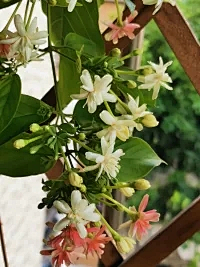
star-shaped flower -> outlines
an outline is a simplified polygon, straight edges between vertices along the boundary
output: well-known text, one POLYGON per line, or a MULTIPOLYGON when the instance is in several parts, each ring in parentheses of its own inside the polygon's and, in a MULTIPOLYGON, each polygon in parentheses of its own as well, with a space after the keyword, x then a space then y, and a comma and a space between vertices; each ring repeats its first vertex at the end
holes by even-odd
POLYGON ((99 173, 98 171, 97 180, 101 175, 104 170, 105 171, 109 178, 114 178, 116 177, 120 167, 119 165, 120 157, 124 155, 123 151, 122 149, 118 149, 114 152, 113 153, 114 147, 114 142, 111 143, 106 141, 104 137, 101 138, 101 143, 102 155, 97 153, 90 152, 86 152, 85 154, 87 159, 93 161, 97 162, 96 163, 95 165, 85 167, 82 171, 90 171, 99 168, 99 173))
MULTIPOLYGON (((150 228, 151 228, 150 222, 158 222, 159 220, 160 215, 156 210, 144 211, 147 206, 149 198, 149 196, 147 193, 143 198, 139 206, 138 211, 138 219, 135 221, 130 220, 120 225, 119 229, 125 228, 126 227, 130 227, 128 234, 130 238, 136 236, 137 240, 141 240, 143 236, 147 234, 147 230, 150 228)), ((136 211, 135 207, 130 207, 129 209, 135 212, 136 211)))
POLYGON ((94 76, 94 84, 90 75, 89 71, 85 69, 85 71, 84 69, 80 78, 82 83, 80 94, 74 94, 70 96, 74 99, 87 99, 86 103, 88 106, 88 112, 93 114, 96 110, 98 105, 100 105, 105 101, 112 102, 116 102, 116 97, 108 92, 110 89, 112 80, 113 80, 112 76, 109 74, 104 75, 102 78, 97 75, 94 76))
POLYGON ((153 87, 153 93, 152 98, 153 100, 157 98, 161 86, 162 86, 169 90, 173 90, 174 89, 167 84, 168 83, 172 83, 172 80, 170 76, 166 73, 164 72, 168 69, 166 68, 172 64, 172 61, 166 62, 168 63, 163 64, 163 61, 161 57, 159 57, 159 64, 156 64, 152 62, 148 62, 151 66, 155 73, 150 74, 145 76, 140 76, 138 77, 138 81, 142 82, 143 84, 138 87, 140 89, 146 89, 151 90, 153 87))
POLYGON ((75 226, 81 238, 85 238, 87 235, 87 231, 85 227, 85 225, 89 222, 96 222, 100 220, 100 215, 94 212, 96 207, 95 208, 95 204, 89 204, 87 200, 83 199, 82 200, 81 194, 79 190, 74 190, 71 195, 71 207, 64 201, 63 200, 59 201, 58 200, 54 201, 54 205, 59 212, 66 214, 66 217, 57 222, 54 227, 53 230, 58 231, 62 230, 62 229, 71 224, 75 226))
POLYGON ((33 57, 35 51, 33 46, 37 46, 45 43, 46 41, 41 39, 45 39, 48 35, 46 31, 38 31, 37 22, 37 18, 35 17, 27 28, 26 30, 26 27, 22 18, 18 13, 14 18, 14 22, 17 32, 13 33, 14 32, 7 31, 7 35, 6 39, 2 40, 0 40, 0 44, 7 44, 11 45, 10 50, 10 51, 7 57, 11 58, 15 58, 22 63, 25 64, 33 57))
POLYGON ((123 21, 123 25, 121 26, 116 24, 110 23, 106 26, 109 26, 111 29, 111 31, 105 34, 105 40, 108 41, 113 41, 114 44, 116 44, 118 43, 118 39, 122 38, 122 37, 126 36, 130 39, 134 39, 135 35, 134 33, 133 33, 135 29, 140 28, 140 25, 135 23, 131 23, 137 14, 137 12, 134 12, 136 13, 130 15, 123 21))
POLYGON ((112 116, 108 111, 104 110, 99 115, 101 119, 105 124, 110 125, 110 126, 100 131, 96 134, 98 138, 106 137, 104 138, 108 141, 114 142, 117 136, 120 140, 125 141, 129 138, 130 135, 128 126, 135 126, 135 122, 131 118, 123 119, 125 118, 116 117, 112 116))

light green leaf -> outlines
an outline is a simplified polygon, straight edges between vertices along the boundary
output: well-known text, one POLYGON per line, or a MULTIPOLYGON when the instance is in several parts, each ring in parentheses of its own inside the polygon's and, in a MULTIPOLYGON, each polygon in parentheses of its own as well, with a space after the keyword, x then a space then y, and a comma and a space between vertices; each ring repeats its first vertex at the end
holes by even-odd
POLYGON ((120 165, 121 167, 119 173, 116 177, 121 181, 132 181, 136 179, 141 178, 147 175, 154 167, 158 166, 162 163, 165 163, 163 162, 149 145, 149 144, 139 138, 135 138, 131 137, 129 140, 122 144, 117 146, 116 149, 122 149, 125 154, 125 155, 121 157, 120 165))
POLYGON ((14 116, 18 107, 18 105, 20 100, 21 88, 21 84, 20 77, 16 74, 12 75, 7 76, 1 80, 0 81, 0 131, 1 133, 10 122, 14 116))
POLYGON ((53 151, 46 147, 41 148, 37 153, 33 155, 29 153, 30 145, 18 150, 13 145, 14 141, 18 139, 25 138, 30 138, 30 134, 22 134, 4 144, 0 146, 0 174, 1 174, 13 177, 20 177, 39 174, 44 173, 53 167, 54 163, 55 163, 53 151))
POLYGON ((10 123, 0 134, 0 145, 6 142, 15 136, 16 136, 23 132, 28 130, 30 125, 33 123, 38 123, 38 124, 47 120, 51 116, 52 112, 52 108, 43 102, 33 97, 26 95, 21 95, 20 103, 19 104, 18 108, 14 117, 10 123))

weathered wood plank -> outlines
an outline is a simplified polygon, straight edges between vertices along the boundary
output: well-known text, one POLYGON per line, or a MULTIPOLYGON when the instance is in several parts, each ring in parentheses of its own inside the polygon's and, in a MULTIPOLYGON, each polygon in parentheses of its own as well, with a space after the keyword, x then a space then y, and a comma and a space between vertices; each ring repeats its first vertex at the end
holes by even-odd
POLYGON ((119 266, 121 267, 134 267, 132 266, 141 267, 155 267, 158 263, 164 259, 179 246, 192 236, 194 234, 200 230, 200 196, 185 210, 182 211, 179 215, 174 218, 172 222, 163 229, 157 234, 137 252, 132 255, 119 266))
POLYGON ((177 7, 174 7, 169 4, 165 3, 159 12, 154 17, 154 19, 176 56, 198 93, 200 94, 200 47, 198 42, 188 24, 183 17, 177 7))

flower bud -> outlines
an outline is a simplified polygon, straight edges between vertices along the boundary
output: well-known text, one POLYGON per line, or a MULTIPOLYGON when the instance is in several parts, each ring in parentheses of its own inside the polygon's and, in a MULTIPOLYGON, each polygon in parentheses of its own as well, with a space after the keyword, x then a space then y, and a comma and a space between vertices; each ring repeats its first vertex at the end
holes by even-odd
POLYGON ((142 124, 147 127, 156 127, 159 123, 156 119, 156 117, 152 114, 149 114, 145 115, 142 121, 142 124))
POLYGON ((110 53, 112 57, 120 57, 121 55, 121 50, 119 48, 116 48, 112 49, 110 53))
POLYGON ((145 67, 142 71, 144 76, 148 75, 153 73, 153 71, 152 67, 148 66, 150 67, 145 67))
POLYGON ((128 80, 127 85, 128 88, 132 89, 137 87, 137 86, 136 82, 132 81, 133 80, 128 80))
POLYGON ((124 188, 120 188, 120 192, 125 196, 127 197, 131 197, 135 192, 136 191, 132 188, 128 187, 122 187, 124 188))
POLYGON ((41 147, 42 149, 43 145, 44 144, 39 144, 41 145, 37 145, 30 148, 30 154, 34 154, 38 152, 41 147))
POLYGON ((42 129, 42 128, 39 124, 35 123, 34 123, 30 125, 30 131, 32 132, 36 132, 42 129))
POLYGON ((132 238, 126 237, 122 237, 121 236, 120 241, 116 242, 117 250, 118 248, 119 253, 123 254, 127 254, 128 253, 133 249, 135 242, 132 238))
POLYGON ((83 182, 83 178, 75 172, 70 172, 69 175, 69 181, 71 185, 77 187, 81 187, 83 182))
POLYGON ((13 145, 14 145, 15 148, 20 149, 24 147, 29 143, 26 142, 28 141, 23 139, 19 139, 15 141, 13 145))
POLYGON ((78 138, 80 139, 78 140, 84 141, 86 137, 87 136, 83 133, 79 133, 78 138))
POLYGON ((139 180, 135 180, 132 184, 134 189, 139 190, 146 190, 150 188, 151 186, 149 181, 145 179, 137 179, 139 180))
POLYGON ((85 185, 83 183, 79 188, 79 189, 82 193, 86 193, 87 189, 85 185))

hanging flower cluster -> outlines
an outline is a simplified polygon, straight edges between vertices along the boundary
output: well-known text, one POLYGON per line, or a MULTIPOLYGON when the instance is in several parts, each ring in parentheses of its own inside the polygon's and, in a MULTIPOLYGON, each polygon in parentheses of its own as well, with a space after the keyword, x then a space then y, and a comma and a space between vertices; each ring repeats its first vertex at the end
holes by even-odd
MULTIPOLYGON (((100 259, 104 251, 106 243, 112 241, 120 253, 129 253, 133 248, 136 241, 143 238, 151 227, 151 222, 158 222, 160 214, 154 209, 145 212, 150 197, 145 193, 138 207, 127 207, 113 198, 113 190, 118 190, 128 198, 140 191, 146 191, 151 187, 150 182, 144 178, 153 168, 159 166, 163 161, 143 139, 133 136, 146 128, 156 127, 159 123, 152 111, 158 97, 161 87, 171 91, 172 80, 166 69, 171 65, 171 61, 164 63, 161 56, 158 64, 151 62, 135 70, 125 66, 125 60, 142 53, 139 48, 123 56, 119 49, 115 48, 105 55, 104 48, 104 42, 99 31, 97 1, 82 1, 81 4, 74 0, 66 1, 41 1, 43 10, 47 17, 48 31, 39 31, 37 24, 37 17, 32 18, 36 2, 27 0, 24 17, 17 13, 22 1, 18 2, 10 19, 0 34, 0 90, 3 101, 0 100, 0 106, 5 108, 4 117, 0 124, 0 151, 9 148, 9 153, 13 152, 13 156, 5 160, 4 166, 0 168, 0 174, 17 177, 49 172, 62 159, 63 165, 60 173, 55 175, 51 180, 42 181, 43 189, 46 195, 39 204, 38 208, 53 207, 62 215, 62 219, 55 223, 49 223, 52 231, 45 243, 48 248, 41 251, 41 255, 50 255, 54 266, 59 267, 76 263, 77 259, 97 254, 100 259), (56 106, 52 107, 33 97, 21 94, 21 80, 17 73, 20 66, 30 64, 32 60, 37 60, 48 52, 50 56, 56 99, 56 106), (118 228, 128 228, 128 234, 123 236, 114 230, 100 212, 102 204, 125 213, 128 220, 118 228), (63 109, 72 99, 76 100, 76 104, 71 114, 65 114, 63 109), (59 81, 57 79, 53 53, 60 54, 59 81), (16 32, 10 32, 10 22, 14 22, 16 32), (45 44, 48 36, 47 48, 41 49, 40 45, 45 44), (57 118, 49 124, 51 115, 57 118), (83 11, 91 16, 82 16, 83 11), (23 161, 19 151, 24 155, 23 161), (61 18, 65 23, 60 23, 61 18)), ((115 1, 118 16, 116 24, 112 23, 106 24, 112 29, 105 34, 105 40, 117 44, 119 39, 125 37, 131 39, 135 37, 134 30, 141 28, 134 20, 139 12, 130 7, 130 15, 123 20, 118 1, 115 1)), ((156 13, 164 2, 174 5, 176 1, 142 1, 145 5, 156 4, 156 13)))

